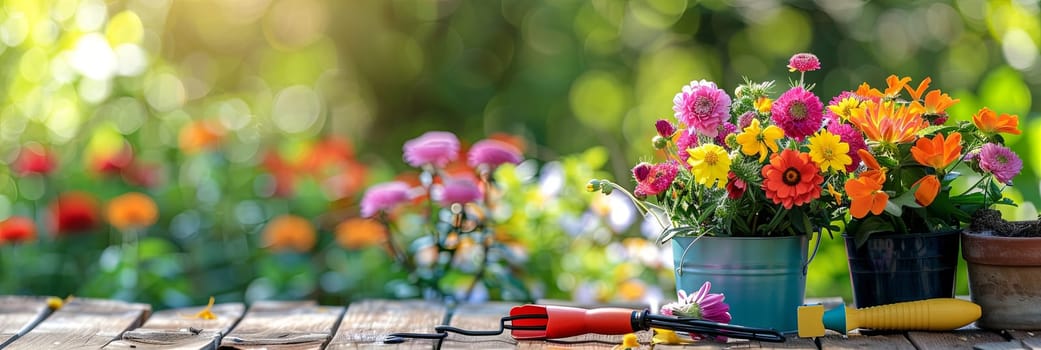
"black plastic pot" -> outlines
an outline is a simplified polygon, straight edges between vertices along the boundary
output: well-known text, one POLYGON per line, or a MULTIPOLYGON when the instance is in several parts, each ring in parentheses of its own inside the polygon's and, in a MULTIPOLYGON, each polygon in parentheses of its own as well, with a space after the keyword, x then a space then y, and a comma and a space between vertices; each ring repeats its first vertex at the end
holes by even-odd
POLYGON ((958 259, 960 230, 936 233, 906 235, 884 234, 874 234, 858 249, 853 236, 844 236, 845 240, 855 305, 859 308, 901 302, 937 298, 954 298, 955 288, 955 281, 958 259))

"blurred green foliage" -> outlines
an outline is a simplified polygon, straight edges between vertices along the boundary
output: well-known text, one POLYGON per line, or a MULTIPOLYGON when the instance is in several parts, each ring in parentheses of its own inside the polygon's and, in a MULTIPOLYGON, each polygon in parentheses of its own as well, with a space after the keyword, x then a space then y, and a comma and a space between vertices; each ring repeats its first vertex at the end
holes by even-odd
MULTIPOLYGON (((405 276, 379 248, 347 251, 334 244, 335 225, 357 215, 357 199, 364 185, 390 179, 406 167, 399 157, 402 142, 429 130, 449 130, 470 141, 498 131, 522 136, 535 163, 501 170, 498 177, 514 209, 503 225, 523 242, 528 256, 526 278, 544 297, 598 300, 672 293, 667 253, 646 243, 638 221, 626 223, 621 202, 605 204, 581 192, 585 179, 596 176, 623 181, 654 133, 653 120, 671 117, 671 97, 690 80, 705 79, 736 87, 743 79, 786 81, 781 68, 793 52, 814 52, 824 65, 814 78, 817 94, 826 98, 865 82, 881 83, 888 74, 933 78, 934 85, 962 101, 948 111, 955 120, 967 120, 981 106, 1020 116, 1023 134, 1007 141, 1027 164, 1007 196, 1025 203, 1040 203, 1041 141, 1041 121, 1033 101, 1041 91, 1041 16, 1037 1, 985 0, 929 1, 740 1, 718 0, 551 1, 111 0, 3 0, 0 11, 0 162, 8 164, 0 175, 0 217, 27 216, 34 220, 40 238, 32 243, 0 246, 0 293, 67 294, 133 299, 167 307, 203 303, 210 294, 224 301, 311 297, 327 302, 395 294, 392 281, 405 276), (54 237, 49 206, 61 193, 87 190, 102 202, 128 191, 146 192, 160 205, 160 219, 129 246, 119 230, 98 225, 91 233, 54 237), (317 245, 306 253, 265 250, 263 230, 269 220, 287 213, 307 218, 318 228, 317 245), (14 172, 25 148, 49 149, 58 163, 49 176, 14 172), (347 143, 333 148, 334 160, 306 173, 299 168, 333 138, 347 143), (558 192, 542 192, 549 172, 557 172, 558 192), (125 260, 132 248, 139 264, 125 260)), ((827 240, 810 269, 808 295, 850 295, 841 240, 827 240)), ((1034 218, 1038 210, 1030 204, 1004 210, 1012 218, 1034 218)))

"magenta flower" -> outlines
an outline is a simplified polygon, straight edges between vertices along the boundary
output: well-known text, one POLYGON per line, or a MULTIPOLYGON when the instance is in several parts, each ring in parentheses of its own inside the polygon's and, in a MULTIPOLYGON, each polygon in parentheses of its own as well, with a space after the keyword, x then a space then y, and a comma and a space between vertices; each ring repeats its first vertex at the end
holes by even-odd
POLYGON ((688 85, 683 87, 682 91, 675 95, 673 108, 676 118, 698 133, 711 137, 715 137, 719 126, 729 115, 731 100, 724 90, 718 88, 715 83, 702 80, 700 81, 693 81, 688 85))
POLYGON ((634 178, 637 182, 645 181, 649 176, 652 170, 652 165, 646 162, 642 162, 633 167, 632 171, 634 178))
POLYGON ((690 133, 686 130, 682 130, 676 142, 678 150, 678 155, 681 160, 683 164, 687 164, 687 160, 689 157, 688 149, 697 147, 699 145, 699 141, 696 133, 690 133))
POLYGON ((801 87, 794 87, 783 94, 773 103, 771 111, 772 120, 783 130, 786 136, 802 141, 805 137, 813 134, 821 128, 823 117, 823 106, 818 97, 801 87))
POLYGON ((409 193, 410 189, 408 185, 402 182, 395 181, 376 185, 368 189, 361 200, 361 215, 364 217, 371 217, 381 211, 389 210, 400 204, 409 200, 409 193))
POLYGON ((789 61, 788 67, 791 72, 797 71, 801 72, 814 71, 820 69, 821 67, 819 59, 814 54, 808 53, 799 53, 792 56, 789 61))
POLYGON ((446 179, 443 185, 439 187, 435 195, 441 205, 447 206, 458 203, 461 204, 475 202, 481 198, 482 194, 480 189, 476 183, 469 179, 462 178, 460 179, 446 179))
POLYGON ((468 163, 471 167, 486 166, 491 170, 505 163, 517 164, 522 161, 521 152, 515 147, 505 142, 492 139, 488 139, 476 142, 468 151, 468 163))
POLYGON ((656 121, 655 125, 658 135, 664 138, 670 138, 677 130, 675 125, 668 121, 663 119, 661 119, 656 121))
POLYGON ((1009 148, 996 144, 988 143, 983 145, 979 153, 979 165, 981 169, 994 175, 999 182, 1011 185, 1012 178, 1019 174, 1022 169, 1022 160, 1013 152, 1009 148))
POLYGON ((414 167, 421 167, 427 165, 432 165, 438 167, 443 167, 452 161, 457 160, 460 147, 459 139, 453 134, 449 132, 437 131, 430 131, 416 138, 405 142, 403 149, 403 157, 406 162, 414 167))
POLYGON ((748 111, 741 115, 738 119, 738 129, 743 130, 751 125, 752 120, 757 117, 756 111, 748 111))
POLYGON ((731 134, 736 133, 738 129, 737 126, 729 122, 725 122, 719 127, 719 131, 713 141, 718 145, 722 146, 728 150, 731 148, 725 142, 727 136, 731 134))
POLYGON ((859 165, 861 161, 858 150, 863 149, 867 149, 867 145, 863 134, 850 125, 837 122, 829 122, 827 129, 830 133, 839 136, 841 141, 849 145, 849 149, 848 154, 852 160, 851 164, 847 165, 846 168, 847 172, 853 172, 859 165))
MULTIPOLYGON (((677 290, 678 301, 666 304, 662 306, 660 312, 664 315, 678 317, 691 317, 719 323, 729 323, 732 318, 729 312, 729 305, 725 303, 725 296, 721 293, 710 293, 711 283, 706 281, 697 292, 689 295, 684 290, 677 290)), ((717 337, 717 340, 725 341, 724 337, 717 337)))
MULTIPOLYGON (((851 97, 855 98, 859 100, 864 100, 862 98, 851 91, 843 91, 837 95, 829 102, 828 106, 838 106, 841 102, 847 98, 851 97)), ((837 115, 829 108, 824 108, 824 118, 830 122, 834 122, 836 123, 841 121, 841 117, 837 115)))
MULTIPOLYGON (((633 194, 640 196, 651 196, 659 194, 667 190, 675 178, 679 170, 678 165, 674 162, 667 162, 650 166, 649 174, 644 176, 642 181, 639 180, 633 194)), ((638 169, 634 169, 634 178, 643 174, 637 174, 638 169)), ((641 167, 638 164, 637 168, 641 167)))

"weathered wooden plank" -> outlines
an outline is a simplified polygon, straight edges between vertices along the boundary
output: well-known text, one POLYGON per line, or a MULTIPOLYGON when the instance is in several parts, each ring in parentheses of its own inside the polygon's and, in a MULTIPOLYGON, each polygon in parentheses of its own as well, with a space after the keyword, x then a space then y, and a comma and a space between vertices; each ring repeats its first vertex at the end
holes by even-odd
POLYGON ((48 307, 47 301, 48 297, 18 296, 0 296, 0 348, 24 334, 34 327, 51 313, 52 309, 48 307))
MULTIPOLYGON (((388 334, 398 332, 423 333, 434 333, 434 326, 443 324, 447 310, 442 304, 419 300, 403 301, 379 300, 366 300, 349 306, 339 329, 327 349, 385 349, 389 347, 382 342, 388 334)), ((435 342, 431 340, 410 339, 392 348, 399 349, 430 349, 435 342)))
POLYGON ((221 348, 236 349, 319 349, 330 340, 336 330, 345 308, 332 306, 319 306, 313 301, 262 301, 254 303, 246 314, 230 333, 223 338, 220 343, 221 348))
POLYGON ((50 316, 30 331, 10 344, 4 349, 97 349, 116 339, 125 331, 141 324, 150 312, 151 308, 148 304, 139 304, 108 300, 74 298, 67 302, 50 316))
POLYGON ((206 319, 195 316, 206 307, 194 307, 160 311, 151 316, 142 327, 124 333, 121 340, 115 341, 106 345, 103 349, 211 349, 216 348, 222 337, 241 319, 246 307, 240 303, 215 304, 211 309, 214 319, 206 319))
POLYGON ((972 349, 975 344, 1004 342, 1006 340, 998 334, 992 332, 975 329, 973 330, 961 330, 950 332, 922 332, 916 331, 906 333, 909 339, 919 350, 940 349, 972 349))
MULTIPOLYGON (((504 302, 491 302, 479 304, 464 304, 457 306, 452 314, 449 325, 466 330, 497 330, 501 325, 501 319, 509 314, 510 309, 520 304, 504 302)), ((506 330, 503 334, 496 336, 486 336, 480 337, 468 336, 450 333, 443 344, 441 348, 445 350, 472 349, 513 348, 518 342, 510 336, 510 331, 506 330)))
POLYGON ((912 350, 916 348, 903 333, 891 334, 879 334, 865 335, 854 332, 846 336, 836 333, 829 332, 825 337, 818 338, 822 349, 883 349, 906 350, 912 350))
POLYGON ((1014 340, 1021 341, 1026 348, 1033 350, 1041 350, 1041 332, 1033 331, 1025 331, 1012 330, 1004 332, 1014 340))

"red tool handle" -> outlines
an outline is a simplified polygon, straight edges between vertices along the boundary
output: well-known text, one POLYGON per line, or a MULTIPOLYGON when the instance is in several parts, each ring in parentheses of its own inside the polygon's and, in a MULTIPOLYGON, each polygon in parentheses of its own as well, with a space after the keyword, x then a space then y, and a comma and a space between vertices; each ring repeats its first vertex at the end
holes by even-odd
POLYGON ((518 339, 552 339, 576 336, 591 333, 610 335, 633 333, 638 330, 634 325, 634 321, 642 313, 631 309, 617 308, 607 308, 587 309, 559 306, 524 305, 511 309, 511 315, 528 314, 544 314, 548 317, 544 320, 524 322, 515 321, 514 326, 519 324, 545 326, 545 331, 512 331, 513 336, 518 339))

